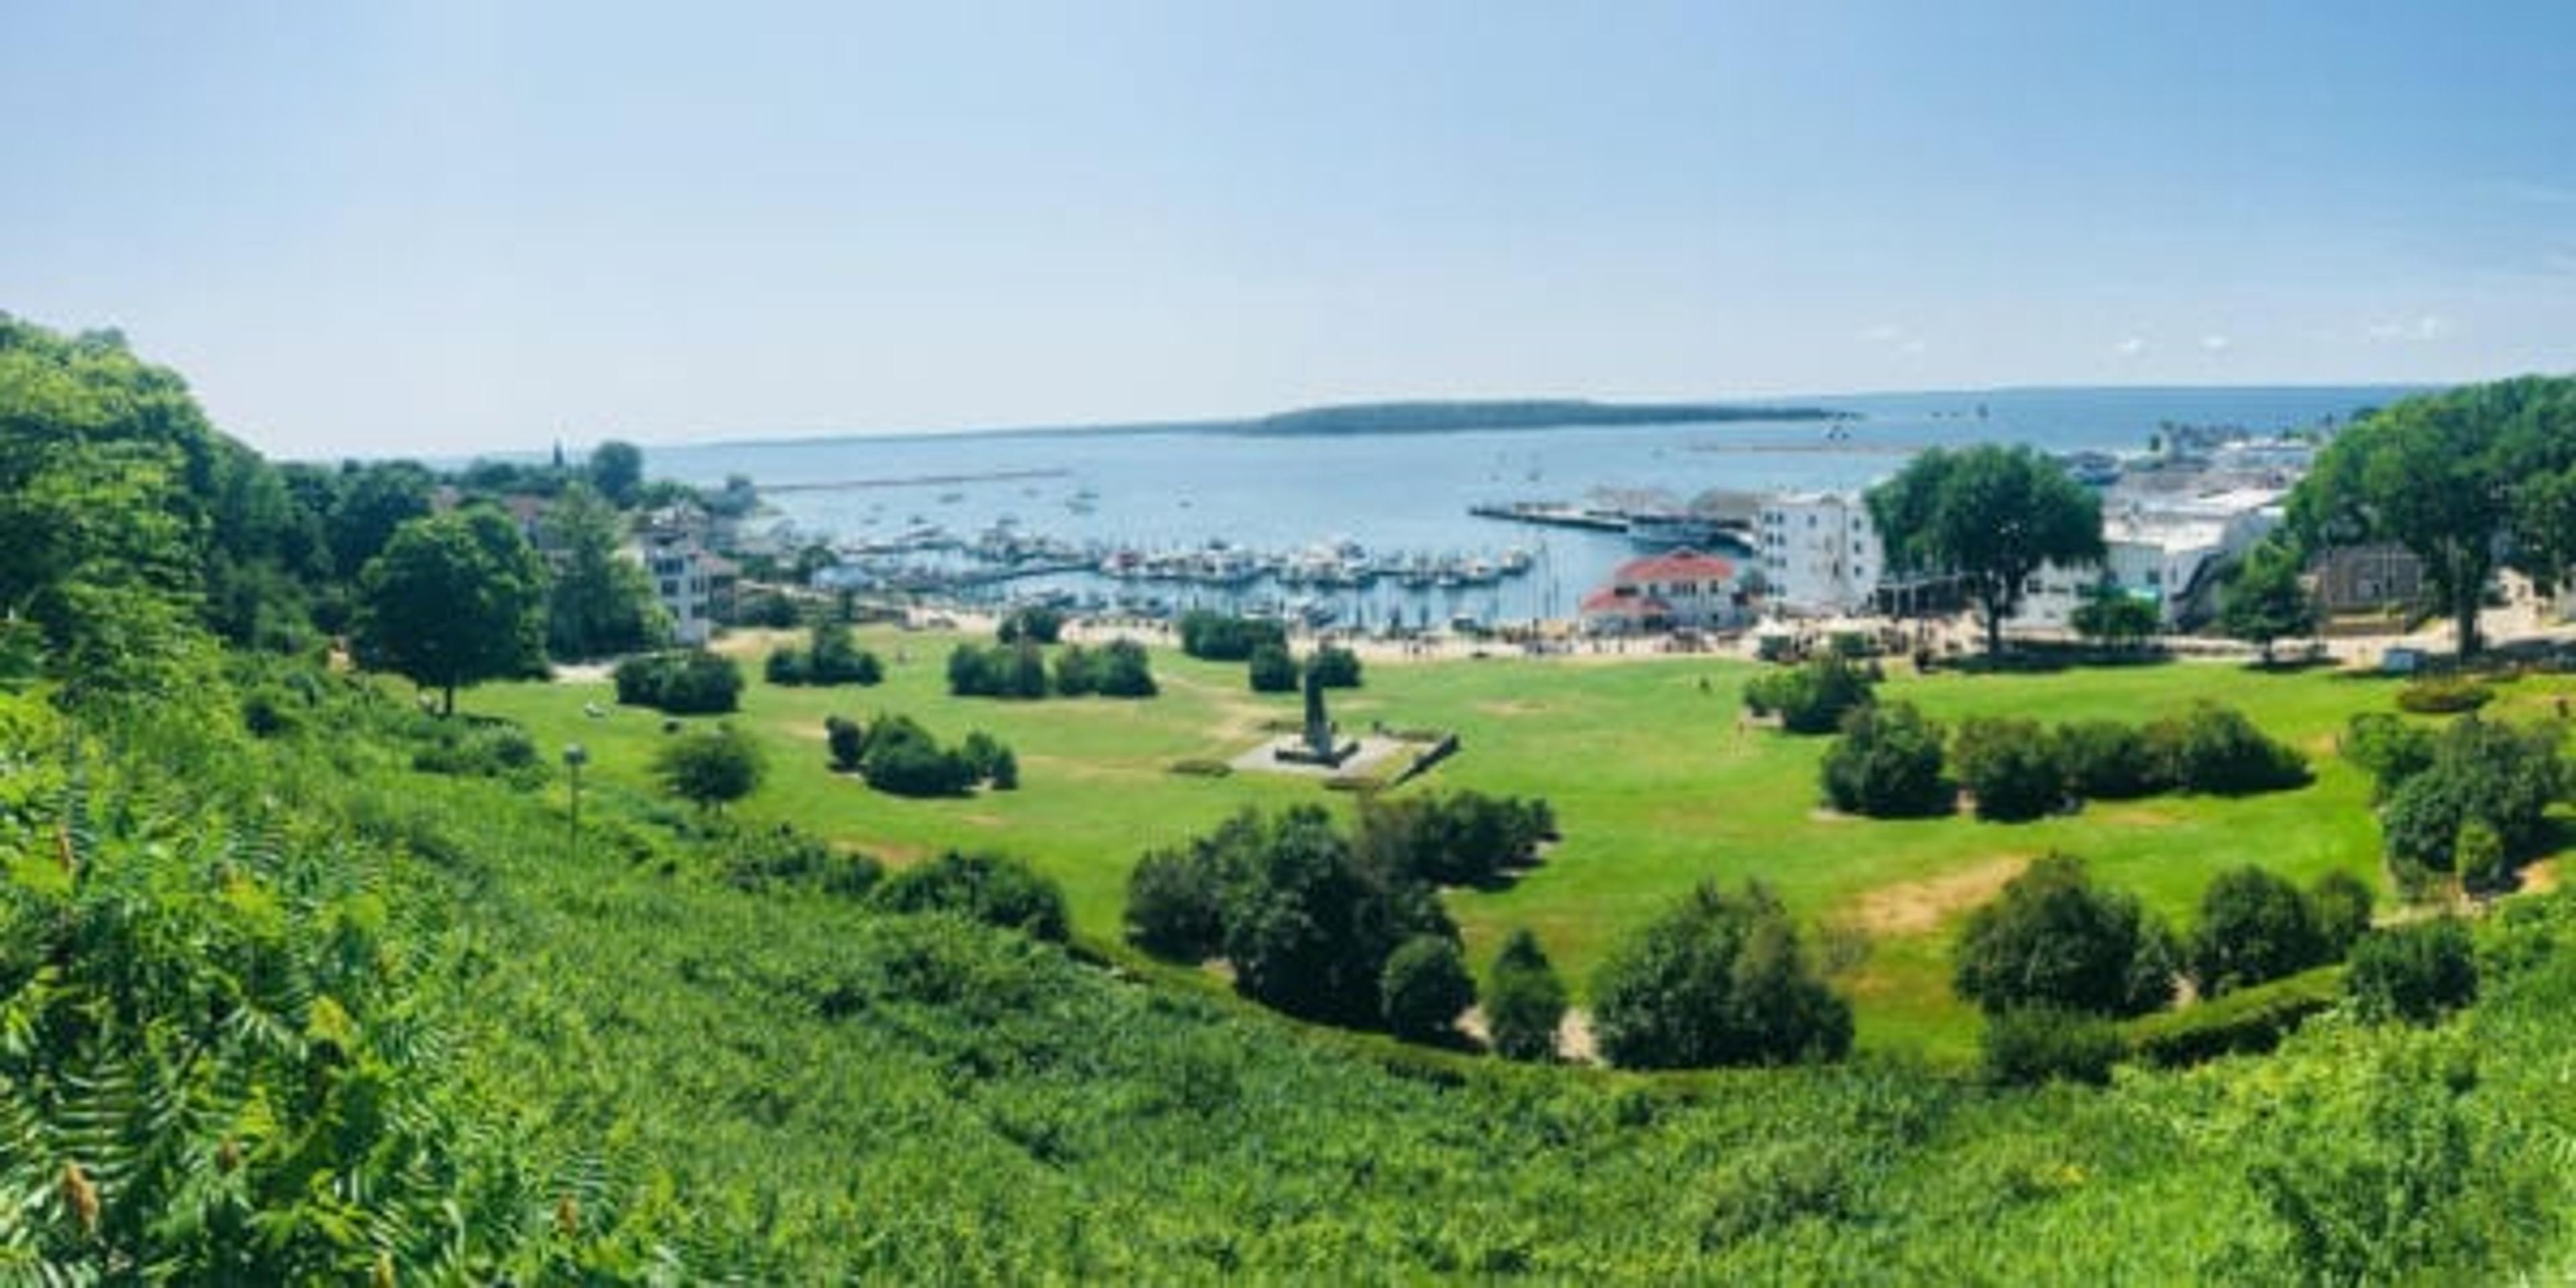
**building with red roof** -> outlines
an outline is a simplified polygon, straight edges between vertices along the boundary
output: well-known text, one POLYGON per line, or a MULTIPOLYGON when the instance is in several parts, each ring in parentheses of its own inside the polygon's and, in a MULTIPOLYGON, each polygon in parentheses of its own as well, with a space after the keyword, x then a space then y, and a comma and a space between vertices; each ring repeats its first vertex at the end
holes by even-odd
POLYGON ((1633 559, 1616 568, 1607 582, 1584 597, 1579 606, 1585 629, 1600 633, 1629 633, 1680 628, 1723 628, 1741 625, 1752 615, 1733 561, 1686 548, 1633 559))

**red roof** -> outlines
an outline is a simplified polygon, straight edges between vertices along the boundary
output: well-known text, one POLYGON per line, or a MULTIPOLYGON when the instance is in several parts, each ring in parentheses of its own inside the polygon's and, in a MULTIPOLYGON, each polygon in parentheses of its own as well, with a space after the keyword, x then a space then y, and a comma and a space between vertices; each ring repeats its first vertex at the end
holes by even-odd
POLYGON ((1621 565, 1613 572, 1611 580, 1615 584, 1730 581, 1736 572, 1731 561, 1686 549, 1679 550, 1635 559, 1621 565))
POLYGON ((1578 610, 1586 616, 1624 616, 1642 618, 1670 616, 1672 609, 1662 600, 1654 597, 1620 593, 1611 589, 1594 590, 1582 599, 1578 610))

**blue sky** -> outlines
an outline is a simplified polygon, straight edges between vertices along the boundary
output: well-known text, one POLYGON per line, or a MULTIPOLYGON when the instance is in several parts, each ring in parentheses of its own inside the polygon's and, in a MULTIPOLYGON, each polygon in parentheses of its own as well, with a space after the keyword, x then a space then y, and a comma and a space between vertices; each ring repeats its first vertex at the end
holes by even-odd
POLYGON ((113 325, 190 377, 220 424, 279 455, 441 453, 572 443, 1174 418, 1397 396, 1716 397, 2026 384, 2443 381, 2576 368, 2576 5, 1915 3, 850 5, 10 3, 0 44, 0 308, 62 328, 113 325))

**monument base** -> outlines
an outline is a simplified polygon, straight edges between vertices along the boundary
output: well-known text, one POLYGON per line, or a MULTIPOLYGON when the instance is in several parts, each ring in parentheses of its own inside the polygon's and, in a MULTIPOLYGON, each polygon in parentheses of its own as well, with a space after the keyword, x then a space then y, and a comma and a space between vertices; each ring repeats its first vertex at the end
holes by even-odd
POLYGON ((1302 742, 1284 743, 1273 746, 1273 758, 1281 763, 1338 768, 1358 753, 1362 744, 1355 739, 1346 742, 1332 743, 1320 748, 1302 742))

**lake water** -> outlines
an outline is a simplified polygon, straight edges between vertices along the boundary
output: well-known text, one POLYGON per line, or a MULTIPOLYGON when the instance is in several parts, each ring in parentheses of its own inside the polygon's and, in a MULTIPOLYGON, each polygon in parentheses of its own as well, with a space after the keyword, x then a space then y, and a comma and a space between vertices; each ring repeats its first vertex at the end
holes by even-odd
MULTIPOLYGON (((885 538, 924 521, 964 537, 1006 519, 1039 536, 1156 550, 1226 542, 1259 550, 1289 550, 1346 538, 1378 555, 1491 556, 1518 545, 1540 556, 1532 574, 1490 587, 1408 591, 1387 580, 1369 589, 1328 592, 1344 622, 1436 621, 1462 613, 1492 622, 1568 616, 1579 597, 1638 550, 1621 535, 1531 527, 1469 516, 1470 504, 1532 499, 1579 500, 1596 489, 1659 490, 1685 499, 1710 488, 1750 491, 1862 487, 1899 469, 1910 449, 1988 441, 2020 442, 2051 450, 2142 448, 2161 423, 2236 425, 2260 432, 2308 426, 2404 395, 2391 386, 2203 389, 2062 389, 1802 398, 1788 401, 1858 412, 1830 441, 1824 422, 1744 422, 1301 438, 1243 436, 1185 430, 868 437, 653 448, 650 472, 710 486, 739 473, 764 486, 1056 470, 1061 476, 775 493, 769 500, 798 531, 839 540, 885 538)), ((1265 584, 1240 593, 1173 585, 1152 587, 1182 607, 1288 594, 1265 584)), ((1076 573, 1017 584, 1106 594, 1119 584, 1076 573)))

